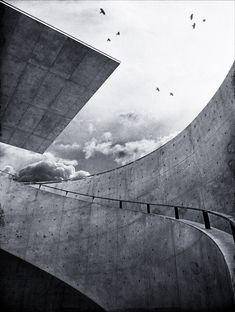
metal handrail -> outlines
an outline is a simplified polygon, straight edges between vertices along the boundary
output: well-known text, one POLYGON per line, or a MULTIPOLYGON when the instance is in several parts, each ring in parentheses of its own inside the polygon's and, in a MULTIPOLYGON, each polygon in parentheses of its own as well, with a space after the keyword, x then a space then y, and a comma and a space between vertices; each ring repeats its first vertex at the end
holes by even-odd
POLYGON ((123 207, 123 203, 129 203, 133 204, 146 205, 146 210, 149 215, 151 212, 151 206, 165 207, 170 208, 174 208, 175 215, 175 219, 179 220, 180 218, 179 213, 179 209, 190 210, 192 210, 202 212, 203 216, 204 224, 206 229, 210 229, 211 227, 210 223, 209 214, 214 215, 221 218, 226 220, 229 223, 234 241, 235 244, 235 218, 229 215, 222 213, 210 210, 202 209, 203 208, 190 207, 178 205, 164 204, 158 203, 154 203, 138 201, 119 199, 93 195, 67 190, 47 185, 43 183, 34 182, 30 182, 30 183, 27 182, 23 184, 38 185, 40 190, 41 186, 52 189, 58 190, 64 192, 65 192, 66 195, 70 193, 73 194, 92 198, 93 201, 95 198, 99 199, 112 201, 119 202, 119 208, 122 209, 123 207))
MULTIPOLYGON (((40 190, 41 186, 60 191, 65 192, 66 196, 69 193, 73 194, 92 198, 93 201, 95 198, 99 199, 119 202, 119 208, 122 209, 123 207, 123 203, 129 203, 142 205, 146 205, 146 208, 147 214, 151 214, 151 206, 165 207, 170 208, 174 208, 175 218, 175 219, 179 220, 180 218, 179 213, 179 209, 190 210, 192 210, 202 212, 203 216, 204 224, 206 229, 211 229, 209 215, 214 215, 221 218, 226 220, 229 223, 231 230, 234 242, 235 244, 235 218, 232 216, 222 213, 210 210, 202 209, 203 208, 190 207, 178 205, 165 204, 157 203, 144 202, 140 201, 126 200, 92 195, 82 193, 63 189, 51 186, 45 184, 45 182, 20 182, 26 185, 39 185, 40 190)), ((15 177, 14 175, 4 171, 0 170, 0 171, 12 176, 15 177)))

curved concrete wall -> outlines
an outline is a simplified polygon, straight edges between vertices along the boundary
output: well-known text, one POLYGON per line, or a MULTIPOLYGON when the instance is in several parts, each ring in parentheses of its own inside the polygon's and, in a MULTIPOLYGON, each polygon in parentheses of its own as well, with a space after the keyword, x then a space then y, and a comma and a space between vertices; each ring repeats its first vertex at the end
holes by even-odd
MULTIPOLYGON (((89 177, 79 181, 66 182, 60 183, 58 187, 95 195, 160 203, 172 203, 180 205, 199 207, 228 213, 235 215, 235 198, 234 194, 235 182, 235 87, 235 80, 234 76, 235 64, 233 65, 221 86, 205 108, 188 127, 173 139, 163 146, 152 153, 136 161, 122 167, 89 177)), ((182 212, 181 216, 187 219, 187 213, 182 212)), ((160 213, 165 214, 164 210, 158 209, 160 213)), ((195 220, 202 221, 198 215, 195 220)), ((222 229, 226 227, 221 224, 222 229)))
MULTIPOLYGON (((33 264, 57 277, 82 292, 108 311, 128 311, 164 309, 203 310, 224 310, 233 306, 232 275, 233 268, 229 268, 222 251, 209 236, 191 225, 167 217, 150 215, 122 209, 117 209, 113 203, 89 202, 63 196, 36 189, 13 181, 1 175, 0 180, 1 216, 0 221, 0 244, 1 248, 33 264)), ((235 256, 233 240, 229 234, 224 233, 232 258, 235 256)), ((210 230, 212 234, 217 230, 210 230)))

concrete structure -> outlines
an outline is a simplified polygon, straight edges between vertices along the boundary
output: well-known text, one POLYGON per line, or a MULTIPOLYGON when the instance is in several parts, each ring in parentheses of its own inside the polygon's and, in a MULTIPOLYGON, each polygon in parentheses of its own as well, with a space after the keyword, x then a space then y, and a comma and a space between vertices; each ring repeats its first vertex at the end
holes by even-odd
POLYGON ((36 152, 43 153, 106 80, 119 64, 119 62, 51 27, 31 17, 0 2, 1 43, 0 68, 1 84, 0 93, 1 115, 2 135, 0 141, 9 144, 36 152))
MULTIPOLYGON (((232 235, 218 229, 228 230, 224 224, 217 220, 212 220, 217 228, 204 229, 199 215, 180 210, 181 221, 170 217, 172 210, 161 207, 155 208, 151 205, 151 211, 160 215, 146 214, 146 206, 131 203, 125 204, 119 210, 119 202, 94 198, 53 190, 44 185, 39 189, 16 182, 7 175, 0 173, 0 264, 6 269, 6 258, 15 273, 15 262, 25 261, 21 269, 25 271, 23 280, 27 284, 28 279, 41 273, 45 277, 32 279, 41 288, 46 287, 51 275, 77 290, 78 300, 84 300, 86 306, 78 307, 82 311, 94 306, 94 302, 107 311, 223 311, 234 310, 235 302, 235 250, 232 235), (35 267, 41 270, 34 274, 35 267)), ((128 165, 76 181, 62 182, 55 185, 65 190, 73 190, 81 193, 115 198, 167 203, 201 207, 234 215, 235 157, 234 139, 235 135, 235 103, 234 92, 235 82, 233 65, 228 75, 210 102, 194 121, 174 139, 152 153, 128 165)), ((7 278, 1 272, 0 293, 12 289, 16 293, 14 298, 20 298, 14 307, 14 312, 20 311, 22 305, 31 312, 30 307, 32 299, 19 296, 21 289, 12 286, 13 277, 7 278)), ((43 302, 44 312, 66 311, 62 305, 77 301, 73 299, 65 299, 64 304, 56 301, 51 309, 43 302)), ((47 297, 48 301, 53 300, 57 287, 54 282, 50 282, 52 294, 47 297)), ((23 102, 28 93, 17 92, 18 100, 23 102)), ((28 66, 36 66, 34 62, 27 60, 28 66)), ((36 310, 42 302, 35 300, 36 310)), ((77 304, 68 311, 78 309, 77 304)), ((21 283, 16 275, 17 285, 21 283)))

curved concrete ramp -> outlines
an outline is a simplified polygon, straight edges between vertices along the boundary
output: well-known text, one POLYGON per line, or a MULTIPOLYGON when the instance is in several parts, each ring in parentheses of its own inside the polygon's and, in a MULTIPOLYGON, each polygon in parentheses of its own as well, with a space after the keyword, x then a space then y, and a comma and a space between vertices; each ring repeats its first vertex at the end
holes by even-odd
POLYGON ((223 311, 234 308, 234 263, 227 261, 226 253, 230 253, 233 260, 235 256, 234 244, 231 235, 223 232, 226 237, 227 242, 226 250, 213 239, 214 234, 219 235, 219 231, 212 229, 209 235, 195 226, 166 217, 119 209, 113 204, 101 201, 93 202, 71 198, 51 193, 20 184, 1 175, 0 183, 1 211, 1 248, 11 253, 49 273, 75 288, 108 311, 151 311, 166 310, 173 311, 177 310, 188 311, 223 311))
POLYGON ((102 312, 104 310, 78 291, 47 273, 20 259, 0 249, 0 303, 1 311, 6 312, 102 312))
MULTIPOLYGON (((234 194, 235 184, 235 72, 235 62, 224 81, 208 104, 186 129, 166 144, 150 154, 127 165, 77 181, 65 182, 60 183, 58 187, 68 190, 72 190, 91 195, 142 201, 154 203, 162 203, 196 207, 223 212, 235 216, 235 198, 234 194)), ((195 221, 202 222, 201 216, 182 211, 180 217, 187 219, 193 217, 195 221)), ((225 224, 216 219, 211 218, 213 223, 225 230, 225 224)), ((159 214, 166 214, 165 209, 159 209, 159 214)))

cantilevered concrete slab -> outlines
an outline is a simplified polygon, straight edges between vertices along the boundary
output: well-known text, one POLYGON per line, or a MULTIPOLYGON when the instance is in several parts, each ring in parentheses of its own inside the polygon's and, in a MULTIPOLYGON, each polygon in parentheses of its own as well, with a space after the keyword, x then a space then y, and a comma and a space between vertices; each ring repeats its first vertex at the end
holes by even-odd
POLYGON ((0 92, 2 134, 0 141, 12 145, 36 152, 43 153, 106 80, 119 64, 119 62, 73 38, 10 6, 0 2, 1 43, 0 68, 1 85, 0 92))

